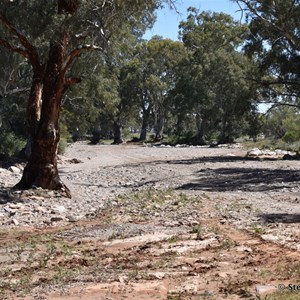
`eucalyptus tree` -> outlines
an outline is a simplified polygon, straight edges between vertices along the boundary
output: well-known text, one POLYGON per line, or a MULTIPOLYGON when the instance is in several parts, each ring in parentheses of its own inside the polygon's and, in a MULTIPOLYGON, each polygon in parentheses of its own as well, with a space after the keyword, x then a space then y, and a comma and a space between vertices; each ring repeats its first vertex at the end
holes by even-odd
POLYGON ((241 53, 239 48, 243 45, 244 38, 247 32, 247 27, 233 20, 231 16, 222 13, 200 12, 196 9, 190 7, 188 19, 180 24, 180 35, 185 46, 189 51, 190 58, 183 70, 182 77, 179 76, 178 83, 183 89, 181 92, 181 102, 187 102, 190 110, 188 114, 193 114, 195 119, 197 131, 197 142, 201 144, 205 143, 205 139, 210 133, 214 133, 218 135, 218 142, 222 143, 230 141, 234 138, 241 124, 244 115, 254 108, 252 101, 255 95, 255 88, 248 78, 255 68, 253 67, 252 62, 241 53))
POLYGON ((163 2, 173 2, 171 1, 142 1, 134 0, 98 1, 64 0, 50 1, 20 0, 1 0, 0 11, 0 24, 1 28, 0 45, 13 52, 20 54, 32 67, 32 77, 30 93, 27 103, 27 122, 32 143, 32 151, 21 180, 15 187, 25 189, 34 186, 51 189, 63 189, 69 197, 71 193, 60 179, 58 174, 56 152, 60 136, 59 121, 62 105, 62 100, 65 93, 72 84, 81 82, 81 78, 72 75, 70 71, 76 59, 88 52, 95 51, 103 52, 109 45, 110 38, 119 33, 125 23, 133 26, 139 22, 153 22, 153 11, 163 2))
POLYGON ((277 0, 271 1, 249 0, 234 0, 240 5, 242 14, 245 14, 250 30, 245 48, 246 52, 254 57, 259 65, 263 76, 258 80, 262 89, 265 102, 275 103, 275 106, 282 104, 299 107, 300 85, 300 35, 299 31, 300 25, 300 5, 299 1, 293 0, 277 0))
POLYGON ((122 91, 125 97, 130 97, 140 104, 142 123, 140 136, 140 140, 145 140, 148 129, 150 125, 154 127, 155 139, 160 140, 163 134, 164 124, 169 112, 168 94, 173 88, 175 84, 175 73, 181 59, 185 56, 186 52, 181 42, 168 39, 164 39, 158 36, 154 36, 150 41, 144 41, 137 45, 134 57, 123 69, 122 91))

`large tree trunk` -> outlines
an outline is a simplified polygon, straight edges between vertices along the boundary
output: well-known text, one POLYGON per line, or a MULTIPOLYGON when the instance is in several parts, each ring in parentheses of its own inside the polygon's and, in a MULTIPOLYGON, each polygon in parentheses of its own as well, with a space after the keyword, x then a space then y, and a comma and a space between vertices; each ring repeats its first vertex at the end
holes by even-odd
POLYGON ((61 107, 61 101, 65 88, 65 75, 63 71, 64 53, 64 44, 63 41, 59 42, 54 42, 50 44, 50 47, 48 60, 43 81, 42 104, 41 114, 37 129, 33 137, 31 154, 28 163, 25 167, 21 181, 14 187, 18 188, 25 189, 35 186, 47 189, 57 190, 64 189, 68 196, 70 196, 70 192, 61 181, 58 174, 57 161, 57 148, 60 137, 59 124, 59 119, 61 107))
POLYGON ((121 122, 115 121, 114 122, 113 126, 114 134, 114 139, 113 144, 122 144, 124 141, 122 135, 122 127, 120 123, 121 122))

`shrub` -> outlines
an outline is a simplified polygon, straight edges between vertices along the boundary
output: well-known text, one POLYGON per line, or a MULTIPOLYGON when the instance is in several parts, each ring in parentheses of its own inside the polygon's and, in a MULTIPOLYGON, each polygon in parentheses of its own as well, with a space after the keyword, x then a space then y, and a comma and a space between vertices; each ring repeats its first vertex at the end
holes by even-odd
POLYGON ((68 143, 66 138, 62 137, 59 142, 58 147, 58 151, 56 152, 60 155, 66 154, 65 153, 68 143))
POLYGON ((0 133, 0 154, 1 156, 10 157, 14 156, 20 153, 20 152, 27 142, 22 138, 18 136, 11 132, 7 133, 8 132, 3 132, 5 133, 0 133))

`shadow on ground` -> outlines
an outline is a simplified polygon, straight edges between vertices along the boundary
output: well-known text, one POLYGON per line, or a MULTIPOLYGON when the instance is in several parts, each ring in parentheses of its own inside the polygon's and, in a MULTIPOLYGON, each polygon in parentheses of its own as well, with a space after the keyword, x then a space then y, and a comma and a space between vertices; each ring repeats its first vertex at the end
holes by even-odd
MULTIPOLYGON (((201 157, 192 159, 178 160, 160 160, 142 163, 145 165, 162 165, 166 164, 173 165, 186 165, 188 169, 190 165, 200 164, 201 169, 193 174, 195 180, 181 185, 176 188, 179 190, 199 190, 215 192, 236 191, 260 192, 293 188, 297 187, 300 183, 300 173, 298 170, 282 169, 278 169, 265 168, 266 164, 262 165, 265 167, 259 167, 259 162, 272 161, 277 161, 281 159, 273 158, 262 159, 254 158, 250 158, 239 156, 216 156, 212 157, 201 157), (241 164, 248 161, 253 161, 253 167, 249 167, 249 163, 244 167, 230 167, 230 163, 240 162, 241 164), (207 163, 227 163, 226 167, 213 169, 214 168, 205 167, 207 163)), ((140 164, 122 165, 128 167, 139 166, 140 164)))
POLYGON ((285 170, 279 169, 253 168, 221 168, 217 169, 202 169, 198 171, 196 175, 199 178, 192 182, 181 185, 178 189, 183 190, 201 190, 218 192, 227 191, 234 191, 238 190, 245 191, 261 192, 293 187, 300 182, 300 175, 298 171, 285 170))
POLYGON ((284 223, 289 224, 296 223, 300 223, 300 215, 298 214, 289 214, 283 213, 281 214, 264 214, 260 215, 260 219, 261 218, 267 223, 284 223))
POLYGON ((0 185, 0 205, 3 204, 11 203, 24 202, 24 200, 20 199, 20 195, 14 194, 11 192, 13 191, 12 188, 2 187, 0 185))

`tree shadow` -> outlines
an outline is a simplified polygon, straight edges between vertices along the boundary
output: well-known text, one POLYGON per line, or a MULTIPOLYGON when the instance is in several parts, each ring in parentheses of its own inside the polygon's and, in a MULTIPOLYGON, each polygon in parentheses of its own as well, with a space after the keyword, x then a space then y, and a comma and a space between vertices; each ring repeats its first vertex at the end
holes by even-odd
POLYGON ((271 157, 266 157, 262 158, 256 157, 234 156, 210 156, 208 157, 205 156, 196 158, 191 159, 173 160, 169 160, 165 161, 168 163, 175 164, 184 164, 189 165, 199 163, 223 163, 238 162, 255 161, 253 162, 272 161, 277 161, 282 160, 281 158, 271 157))
POLYGON ((1 187, 0 185, 0 205, 3 205, 9 203, 13 203, 24 202, 24 200, 20 198, 20 195, 14 194, 11 192, 13 191, 12 188, 6 187, 1 187))
POLYGON ((289 224, 296 223, 300 223, 300 214, 295 214, 279 213, 277 214, 263 214, 258 217, 262 218, 266 223, 284 223, 289 224))
MULTIPOLYGON (((284 188, 295 188, 300 182, 300 172, 295 170, 283 169, 273 169, 265 167, 265 163, 263 168, 258 167, 260 163, 271 161, 279 161, 283 159, 271 157, 263 158, 236 156, 212 156, 206 157, 204 156, 191 159, 163 160, 159 160, 148 162, 144 162, 143 165, 150 165, 154 166, 167 164, 184 165, 188 166, 194 164, 200 164, 201 169, 193 174, 196 178, 193 182, 183 184, 176 189, 179 190, 199 190, 215 192, 235 191, 260 192, 276 190, 280 190, 284 188), (216 168, 216 169, 205 167, 206 163, 239 163, 243 166, 243 163, 249 161, 253 161, 253 167, 249 167, 249 163, 245 167, 230 167, 216 168)), ((123 167, 137 167, 141 165, 141 163, 136 163, 132 164, 124 164, 123 167)))
POLYGON ((293 187, 300 182, 300 175, 298 171, 277 169, 257 168, 221 168, 217 169, 202 169, 197 172, 197 179, 193 182, 187 183, 177 188, 181 190, 200 190, 220 192, 229 191, 247 191, 258 192, 276 190, 293 187))

